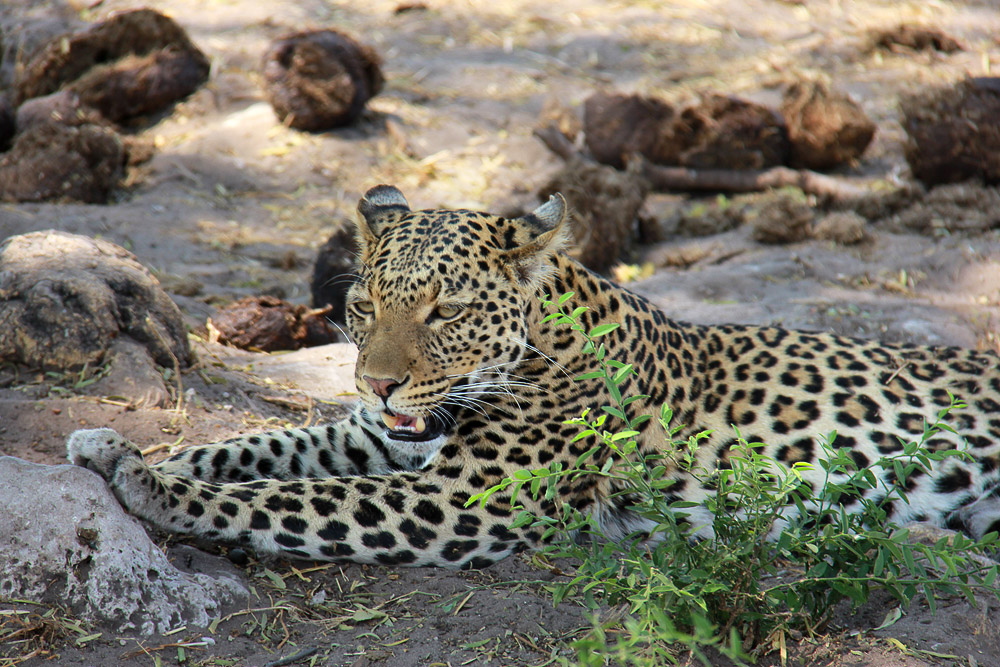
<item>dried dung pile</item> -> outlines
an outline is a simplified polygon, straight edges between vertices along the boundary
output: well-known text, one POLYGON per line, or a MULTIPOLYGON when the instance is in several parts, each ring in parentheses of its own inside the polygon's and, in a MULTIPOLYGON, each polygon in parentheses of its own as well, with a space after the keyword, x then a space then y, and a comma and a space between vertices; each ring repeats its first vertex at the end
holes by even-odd
POLYGON ((1000 77, 981 77, 965 79, 954 86, 921 91, 900 100, 903 117, 903 126, 909 136, 904 153, 914 176, 927 185, 958 182, 976 178, 988 184, 1000 183, 1000 77))
POLYGON ((330 307, 312 310, 303 305, 295 305, 276 297, 263 295, 240 299, 221 310, 215 317, 208 320, 208 326, 212 340, 244 349, 265 351, 292 350, 331 343, 340 341, 337 332, 327 323, 330 307))
POLYGON ((27 201, 62 199, 104 204, 123 178, 130 155, 129 142, 120 135, 116 124, 129 123, 162 111, 192 93, 209 78, 209 61, 173 20, 148 8, 118 13, 80 33, 56 37, 38 50, 19 72, 10 96, 0 100, 0 150, 10 147, 0 158, 0 200, 27 201))
POLYGON ((328 29, 296 33, 274 41, 265 54, 263 64, 267 97, 281 121, 292 128, 309 131, 322 131, 350 124, 359 117, 369 99, 381 91, 384 81, 381 69, 381 60, 373 49, 358 42, 348 35, 336 30, 328 29))

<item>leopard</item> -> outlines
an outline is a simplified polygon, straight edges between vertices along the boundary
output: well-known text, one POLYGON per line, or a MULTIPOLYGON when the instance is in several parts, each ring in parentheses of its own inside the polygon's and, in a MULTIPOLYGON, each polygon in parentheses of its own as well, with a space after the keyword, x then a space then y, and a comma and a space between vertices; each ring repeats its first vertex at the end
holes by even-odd
MULTIPOLYGON (((340 422, 259 433, 186 449, 154 465, 146 462, 136 445, 109 428, 75 431, 67 440, 69 462, 99 473, 124 509, 156 529, 255 551, 262 556, 403 566, 483 568, 520 551, 540 549, 547 538, 538 523, 514 521, 517 511, 550 518, 569 507, 591 518, 609 540, 658 532, 641 513, 618 475, 554 475, 547 493, 513 495, 503 481, 523 470, 570 469, 587 453, 599 469, 613 453, 575 424, 586 411, 615 403, 607 383, 594 376, 602 363, 574 329, 552 320, 551 298, 565 299, 583 330, 617 322, 601 339, 605 363, 631 364, 634 370, 619 387, 634 414, 655 414, 668 405, 675 420, 648 419, 634 429, 637 454, 663 457, 664 502, 685 501, 684 517, 695 539, 712 539, 711 488, 668 450, 697 434, 696 464, 707 471, 731 466, 738 442, 755 442, 776 466, 800 469, 802 482, 816 489, 824 482, 825 441, 863 467, 901 452, 943 414, 948 428, 935 432, 924 445, 933 450, 962 450, 900 480, 892 467, 876 470, 885 483, 840 501, 847 513, 860 513, 864 500, 884 501, 887 518, 899 525, 921 520, 979 538, 1000 528, 1000 356, 991 351, 868 340, 822 332, 736 324, 700 325, 670 319, 646 299, 589 270, 568 255, 571 213, 564 198, 557 194, 528 214, 504 216, 463 209, 414 210, 395 186, 378 185, 361 197, 357 214, 358 270, 347 296, 347 332, 357 347, 355 408, 340 422), (885 489, 905 485, 905 498, 885 498, 885 489), (489 488, 494 493, 476 503, 469 500, 489 488)), ((800 509, 791 505, 785 521, 800 509)))

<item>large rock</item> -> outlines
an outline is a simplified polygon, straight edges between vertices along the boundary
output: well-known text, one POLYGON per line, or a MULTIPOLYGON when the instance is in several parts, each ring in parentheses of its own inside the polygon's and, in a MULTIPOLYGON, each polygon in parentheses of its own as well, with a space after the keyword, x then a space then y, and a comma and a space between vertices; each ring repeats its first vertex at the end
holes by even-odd
POLYGON ((67 368, 98 363, 117 338, 127 336, 143 344, 158 364, 170 367, 175 359, 185 365, 190 355, 187 337, 180 312, 149 271, 127 250, 107 241, 53 230, 48 230, 10 237, 0 245, 0 328, 5 334, 0 340, 0 358, 39 367, 67 368))
POLYGON ((249 595, 236 569, 223 560, 186 547, 174 554, 176 560, 189 563, 200 561, 196 569, 213 571, 197 573, 180 571, 150 539, 140 522, 125 513, 99 476, 78 466, 45 466, 10 457, 0 457, 0 539, 4 546, 0 554, 0 597, 66 605, 75 614, 118 632, 162 633, 181 625, 206 626, 228 606, 242 603, 249 595))

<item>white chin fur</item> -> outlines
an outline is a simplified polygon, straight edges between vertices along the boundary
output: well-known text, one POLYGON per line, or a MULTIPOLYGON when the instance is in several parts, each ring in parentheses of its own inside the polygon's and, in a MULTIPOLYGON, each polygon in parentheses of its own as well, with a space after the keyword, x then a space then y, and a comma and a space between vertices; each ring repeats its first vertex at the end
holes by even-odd
POLYGON ((448 438, 443 434, 427 441, 415 442, 392 439, 387 432, 382 432, 380 436, 383 443, 392 453, 395 460, 410 460, 415 468, 424 467, 434 457, 445 443, 448 438))

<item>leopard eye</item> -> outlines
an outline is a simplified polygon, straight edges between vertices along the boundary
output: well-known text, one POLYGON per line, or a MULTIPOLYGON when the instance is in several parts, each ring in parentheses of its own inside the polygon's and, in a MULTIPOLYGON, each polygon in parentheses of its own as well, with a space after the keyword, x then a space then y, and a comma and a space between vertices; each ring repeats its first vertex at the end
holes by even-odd
POLYGON ((357 301, 350 304, 350 307, 356 315, 363 318, 373 314, 375 309, 374 305, 371 301, 357 301))
POLYGON ((464 306, 449 304, 443 304, 436 307, 434 312, 434 316, 445 321, 454 319, 462 313, 464 309, 464 306))

